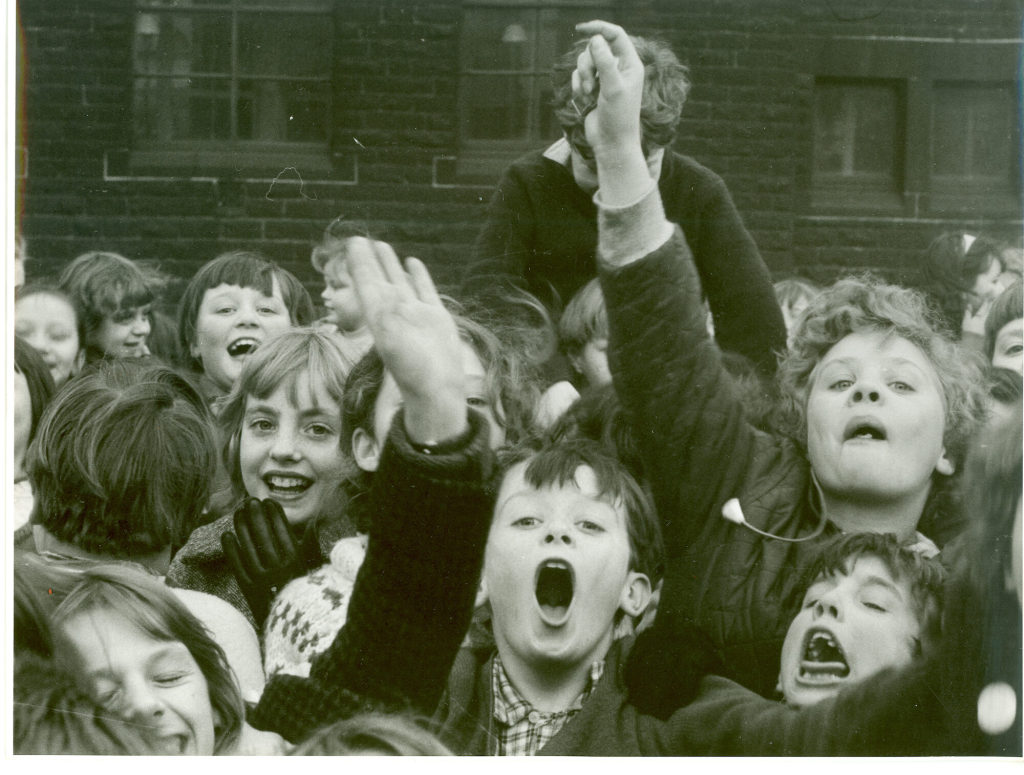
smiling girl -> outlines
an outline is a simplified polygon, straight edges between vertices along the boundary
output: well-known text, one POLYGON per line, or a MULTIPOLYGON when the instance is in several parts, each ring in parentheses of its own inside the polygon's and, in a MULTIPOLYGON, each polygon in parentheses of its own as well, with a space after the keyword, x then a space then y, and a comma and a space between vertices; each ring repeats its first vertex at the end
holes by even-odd
POLYGON ((224 515, 194 531, 173 561, 167 577, 171 585, 213 593, 240 609, 258 629, 260 624, 230 570, 221 547, 220 537, 232 528, 232 510, 247 497, 269 498, 280 504, 291 527, 299 535, 312 523, 324 563, 335 540, 355 533, 346 517, 342 484, 352 467, 342 448, 342 416, 343 376, 352 366, 331 334, 307 328, 286 331, 269 339, 246 360, 234 389, 227 397, 218 419, 224 440, 223 457, 230 479, 230 490, 218 498, 213 510, 224 515))
POLYGON ((308 293, 295 276, 256 252, 232 251, 221 255, 204 265, 186 287, 179 304, 178 326, 179 348, 188 368, 200 375, 200 386, 205 397, 212 402, 227 395, 238 378, 246 358, 271 336, 292 327, 309 325, 313 319, 313 305, 308 293))
POLYGON ((59 285, 73 301, 82 330, 87 362, 103 358, 124 358, 139 357, 150 354, 147 341, 152 328, 152 306, 155 294, 145 274, 135 263, 117 253, 97 251, 80 255, 65 268, 59 279, 59 285))
POLYGON ((40 354, 49 370, 55 386, 59 388, 83 367, 85 352, 82 344, 84 337, 74 304, 68 294, 56 287, 40 283, 26 285, 19 288, 15 295, 15 333, 30 345, 40 354))

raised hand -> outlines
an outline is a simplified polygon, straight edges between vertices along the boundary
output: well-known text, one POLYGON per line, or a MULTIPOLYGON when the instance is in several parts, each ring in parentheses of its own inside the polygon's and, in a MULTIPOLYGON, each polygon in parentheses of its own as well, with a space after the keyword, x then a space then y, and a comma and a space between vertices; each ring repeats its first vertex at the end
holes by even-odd
POLYGON ((574 98, 581 104, 596 106, 586 115, 584 123, 588 142, 597 154, 602 149, 621 147, 624 143, 641 145, 640 110, 643 96, 644 68, 629 36, 623 28, 604 21, 592 21, 577 25, 577 31, 591 36, 590 43, 577 58, 577 67, 572 76, 574 98))
POLYGON ((462 345, 454 320, 443 304, 426 267, 417 258, 408 258, 404 270, 390 244, 354 237, 349 246, 349 267, 356 293, 363 308, 367 324, 386 369, 395 381, 403 397, 405 429, 412 441, 421 444, 433 444, 459 436, 468 427, 462 345))
POLYGON ((272 500, 249 498, 235 512, 233 518, 234 532, 223 533, 221 540, 224 553, 257 622, 262 624, 269 612, 270 606, 280 589, 290 581, 323 564, 313 520, 307 526, 301 541, 296 543, 281 505, 272 500))
POLYGON ((577 25, 577 31, 591 36, 588 46, 579 56, 572 78, 574 100, 581 104, 594 106, 585 116, 584 125, 588 143, 593 148, 597 169, 601 201, 608 206, 631 204, 650 186, 651 180, 643 150, 640 111, 643 98, 644 67, 628 34, 619 26, 601 21, 592 21, 577 25))

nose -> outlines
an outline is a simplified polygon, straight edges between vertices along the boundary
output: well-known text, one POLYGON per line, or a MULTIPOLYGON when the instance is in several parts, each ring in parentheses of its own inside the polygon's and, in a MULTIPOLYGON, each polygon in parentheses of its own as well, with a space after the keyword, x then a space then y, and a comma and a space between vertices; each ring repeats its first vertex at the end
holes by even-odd
POLYGON ((842 615, 842 606, 837 596, 829 594, 823 596, 815 603, 813 611, 815 620, 816 619, 828 616, 837 621, 841 621, 842 615))
POLYGON ((51 343, 48 337, 43 336, 40 332, 40 334, 34 334, 26 340, 38 353, 47 354, 51 351, 51 343))
POLYGON ((239 308, 238 314, 236 320, 236 325, 246 327, 258 327, 258 319, 255 307, 254 305, 242 304, 239 308))
POLYGON ((325 301, 329 299, 331 290, 329 287, 325 286, 321 293, 321 298, 325 300, 325 301))
POLYGON ((570 546, 574 543, 571 534, 565 526, 559 525, 553 525, 546 531, 543 542, 547 545, 560 545, 570 546))
POLYGON ((148 336, 151 331, 151 323, 148 315, 142 313, 138 313, 133 320, 132 333, 137 336, 142 337, 148 336))
POLYGON ((271 457, 277 460, 294 460, 298 458, 298 452, 295 440, 294 433, 281 429, 275 436, 270 452, 271 457))
POLYGON ((140 679, 124 684, 122 691, 124 692, 125 712, 128 718, 136 722, 148 724, 163 717, 165 709, 163 701, 153 687, 146 680, 140 679))
POLYGON ((877 403, 881 401, 881 393, 877 386, 870 380, 863 379, 858 381, 850 395, 850 402, 854 404, 867 403, 877 403))

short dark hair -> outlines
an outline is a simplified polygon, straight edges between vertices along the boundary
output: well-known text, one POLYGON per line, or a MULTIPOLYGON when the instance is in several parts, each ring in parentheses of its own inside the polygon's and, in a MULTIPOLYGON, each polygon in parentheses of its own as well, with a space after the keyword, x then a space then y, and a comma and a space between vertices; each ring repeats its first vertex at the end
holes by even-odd
POLYGON ((525 461, 524 480, 533 487, 562 486, 574 482, 575 473, 580 466, 587 466, 595 472, 602 499, 622 505, 627 517, 627 528, 630 545, 630 569, 646 574, 654 585, 663 573, 664 549, 660 523, 656 515, 651 499, 622 463, 598 442, 583 438, 574 438, 546 444, 524 443, 498 454, 500 465, 504 475, 514 466, 525 461))
POLYGON ((62 272, 59 279, 59 285, 73 301, 83 335, 81 345, 88 350, 93 348, 92 338, 105 318, 113 316, 120 312, 144 306, 153 302, 155 295, 150 279, 144 271, 132 261, 117 253, 102 251, 93 251, 78 256, 62 272))
POLYGON ((295 748, 289 755, 353 756, 372 754, 399 756, 450 756, 454 754, 434 734, 425 727, 428 722, 419 720, 407 714, 370 712, 360 714, 337 722, 321 729, 295 748))
POLYGON ((211 472, 216 468, 216 449, 212 419, 200 395, 186 379, 167 366, 145 359, 100 362, 94 370, 69 382, 45 412, 25 464, 36 497, 31 519, 59 539, 89 552, 126 559, 149 554, 183 542, 199 522, 210 493, 211 472))
POLYGON ((197 372, 203 371, 200 362, 191 355, 191 347, 195 342, 197 320, 200 307, 206 291, 224 284, 256 289, 268 297, 273 295, 273 287, 276 280, 281 292, 281 297, 288 311, 293 326, 308 326, 313 322, 314 316, 313 304, 308 292, 295 276, 258 252, 238 250, 223 253, 203 265, 188 284, 179 302, 178 319, 179 355, 190 369, 197 372))
POLYGON ((906 581, 910 589, 914 613, 921 628, 920 646, 926 651, 932 648, 940 636, 943 589, 947 574, 939 558, 929 558, 913 548, 909 542, 899 540, 895 535, 865 532, 840 535, 821 544, 809 565, 804 567, 798 578, 791 604, 791 618, 796 612, 806 591, 819 579, 848 574, 856 561, 862 557, 875 557, 883 563, 896 581, 906 581))

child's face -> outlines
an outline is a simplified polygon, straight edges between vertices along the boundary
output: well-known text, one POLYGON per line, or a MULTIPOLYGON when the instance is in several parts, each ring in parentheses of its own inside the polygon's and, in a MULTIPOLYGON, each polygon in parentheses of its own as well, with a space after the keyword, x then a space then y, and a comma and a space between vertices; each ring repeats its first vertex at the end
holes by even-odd
POLYGON ((906 665, 915 657, 920 628, 908 582, 895 580, 886 565, 878 557, 865 555, 856 559, 846 574, 818 578, 806 592, 801 609, 791 623, 782 648, 780 686, 787 703, 799 707, 810 705, 837 693, 845 686, 862 681, 882 669, 906 665))
POLYGON ((289 328, 293 324, 275 278, 272 296, 265 296, 259 289, 223 284, 206 290, 199 307, 195 325, 195 340, 190 347, 190 355, 201 362, 204 373, 226 393, 231 388, 238 376, 246 357, 266 339, 289 328))
POLYGON ((839 499, 879 498, 892 502, 927 494, 933 472, 953 473, 943 447, 944 419, 943 394, 936 371, 922 351, 906 339, 871 331, 850 333, 828 351, 812 376, 807 406, 808 453, 813 471, 826 494, 839 499))
MULTIPOLYGON (((402 396, 397 384, 390 373, 385 372, 384 379, 374 407, 373 426, 374 439, 358 428, 353 434, 353 448, 357 465, 365 471, 376 471, 381 453, 394 417, 402 403, 402 396)), ((497 418, 503 410, 492 405, 486 386, 486 374, 480 358, 469 344, 462 342, 464 372, 467 391, 467 404, 481 412, 489 423, 489 441, 492 449, 496 449, 505 442, 505 432, 497 418)))
POLYGON ((82 356, 78 334, 76 313, 71 305, 62 298, 45 293, 35 293, 17 301, 15 308, 15 332, 39 352, 50 371, 56 386, 60 387, 80 367, 82 356))
POLYGON ((59 657, 87 682, 92 692, 104 707, 148 732, 155 749, 166 754, 213 755, 215 743, 215 720, 206 679, 187 647, 179 641, 157 640, 120 614, 110 610, 98 609, 75 614, 61 623, 57 646, 59 657))
POLYGON ((1024 319, 1018 318, 1007 323, 1001 328, 996 336, 992 359, 992 366, 1008 369, 1024 375, 1024 325, 1024 319))
POLYGON ((24 478, 24 458, 31 432, 32 414, 32 403, 25 374, 15 369, 14 374, 13 452, 14 482, 24 478))
POLYGON ((642 595, 646 605, 647 577, 630 570, 630 547, 625 510, 601 497, 594 470, 584 465, 575 471, 575 483, 536 489, 523 479, 527 461, 510 468, 501 486, 486 549, 483 577, 493 614, 494 633, 503 661, 514 659, 535 667, 575 666, 602 659, 611 643, 614 619, 620 607, 633 615, 633 595, 642 595))
POLYGON ((92 345, 109 357, 122 358, 140 357, 148 354, 147 339, 151 331, 151 305, 122 309, 113 315, 105 316, 93 336, 92 345))
POLYGON ((983 300, 994 300, 1001 294, 1004 288, 1001 278, 1003 271, 1003 266, 1000 260, 993 258, 986 270, 976 277, 972 292, 978 297, 983 300))
POLYGON ((363 310, 355 293, 346 260, 333 258, 324 269, 325 287, 321 295, 326 309, 331 318, 341 331, 346 332, 356 331, 364 325, 363 310))
POLYGON ((319 385, 311 385, 308 372, 296 376, 294 392, 299 404, 293 404, 289 396, 291 385, 286 380, 266 399, 247 397, 239 443, 239 466, 244 487, 249 495, 261 499, 270 498, 280 503, 290 524, 300 524, 317 515, 334 502, 339 494, 339 486, 347 470, 346 460, 340 446, 341 414, 339 405, 319 385))
POLYGON ((583 375, 587 385, 595 387, 611 383, 612 380, 608 363, 607 352, 608 340, 606 337, 589 340, 577 355, 569 356, 575 369, 583 375))

